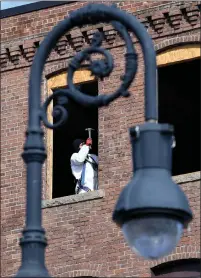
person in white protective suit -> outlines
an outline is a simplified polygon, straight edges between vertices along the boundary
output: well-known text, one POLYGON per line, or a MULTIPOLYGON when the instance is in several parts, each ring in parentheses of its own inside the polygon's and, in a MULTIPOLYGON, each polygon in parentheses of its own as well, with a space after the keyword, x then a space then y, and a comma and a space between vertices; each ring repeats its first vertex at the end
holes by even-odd
POLYGON ((75 193, 78 194, 85 193, 91 191, 97 190, 98 188, 98 158, 97 156, 93 154, 89 154, 90 151, 92 147, 92 139, 88 138, 85 144, 85 141, 81 139, 77 139, 73 142, 73 146, 75 151, 72 155, 70 160, 72 173, 75 178, 76 187, 75 188, 75 193))

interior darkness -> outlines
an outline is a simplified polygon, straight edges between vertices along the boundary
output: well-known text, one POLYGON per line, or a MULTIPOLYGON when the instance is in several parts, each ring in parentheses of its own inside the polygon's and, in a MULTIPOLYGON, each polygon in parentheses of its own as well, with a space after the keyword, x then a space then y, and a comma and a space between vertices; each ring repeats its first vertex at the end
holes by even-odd
MULTIPOLYGON (((77 104, 73 101, 69 100, 66 106, 68 113, 68 120, 64 125, 57 129, 53 131, 53 194, 52 198, 55 198, 75 194, 75 187, 74 180, 73 176, 71 172, 70 162, 70 158, 74 151, 73 150, 72 144, 74 140, 79 138, 84 139, 88 139, 88 132, 84 130, 87 128, 92 128, 96 130, 92 132, 93 146, 92 153, 98 155, 98 109, 93 108, 86 108, 81 106, 77 104)), ((93 96, 98 95, 98 81, 92 81, 94 82, 84 83, 79 85, 80 91, 86 94, 93 96)), ((53 104, 56 105, 56 102, 53 104)))
POLYGON ((161 265, 152 268, 152 277, 183 277, 181 278, 188 277, 200 277, 200 259, 183 259, 181 260, 164 263, 161 265))
POLYGON ((184 62, 168 66, 162 67, 158 69, 159 95, 159 122, 164 123, 169 123, 173 125, 175 130, 176 146, 173 150, 173 154, 172 175, 176 175, 199 171, 200 171, 200 59, 196 59, 188 62, 184 62))

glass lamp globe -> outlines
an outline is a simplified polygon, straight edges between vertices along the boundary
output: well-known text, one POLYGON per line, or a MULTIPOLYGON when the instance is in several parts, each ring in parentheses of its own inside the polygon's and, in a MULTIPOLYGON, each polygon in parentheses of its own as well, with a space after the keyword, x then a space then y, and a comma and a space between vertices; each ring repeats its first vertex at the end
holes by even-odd
POLYGON ((162 217, 156 217, 152 216, 154 217, 140 218, 133 219, 123 224, 122 228, 123 234, 126 240, 133 251, 146 259, 157 259, 162 257, 171 253, 176 246, 180 239, 183 232, 183 227, 182 223, 175 219, 168 218, 162 217))

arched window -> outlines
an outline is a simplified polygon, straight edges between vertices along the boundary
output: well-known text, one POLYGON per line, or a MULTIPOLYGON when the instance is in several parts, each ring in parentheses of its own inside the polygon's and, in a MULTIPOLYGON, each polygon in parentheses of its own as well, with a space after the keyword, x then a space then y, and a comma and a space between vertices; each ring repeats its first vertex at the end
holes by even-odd
POLYGON ((200 276, 200 269, 201 265, 200 263, 200 259, 182 259, 184 260, 180 260, 164 263, 155 267, 151 269, 152 275, 152 277, 159 277, 163 278, 167 277, 168 278, 175 277, 180 277, 185 278, 183 277, 194 278, 199 278, 200 276))
POLYGON ((160 53, 157 58, 158 68, 159 105, 159 122, 164 123, 169 123, 173 125, 175 130, 176 146, 173 150, 172 176, 200 171, 200 46, 188 45, 190 46, 182 46, 167 50, 163 53, 160 53))

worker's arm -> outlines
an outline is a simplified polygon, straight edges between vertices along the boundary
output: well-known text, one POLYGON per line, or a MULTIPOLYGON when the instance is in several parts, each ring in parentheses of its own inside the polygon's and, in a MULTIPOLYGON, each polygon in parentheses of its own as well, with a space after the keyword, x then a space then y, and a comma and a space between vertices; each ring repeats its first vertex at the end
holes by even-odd
POLYGON ((86 159, 89 152, 90 147, 86 145, 83 145, 79 152, 78 153, 74 153, 71 158, 71 163, 75 163, 73 164, 78 165, 83 164, 86 159))

